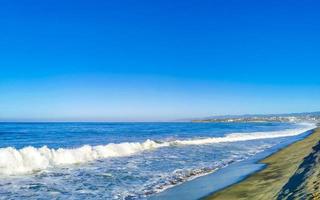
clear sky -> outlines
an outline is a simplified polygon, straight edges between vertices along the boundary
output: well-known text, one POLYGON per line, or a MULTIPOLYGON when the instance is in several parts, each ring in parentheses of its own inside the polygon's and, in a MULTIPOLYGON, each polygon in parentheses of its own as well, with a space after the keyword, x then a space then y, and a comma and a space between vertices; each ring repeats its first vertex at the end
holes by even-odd
POLYGON ((156 121, 226 114, 303 112, 320 110, 320 1, 302 0, 207 0, 144 1, 128 0, 93 0, 89 1, 77 0, 1 0, 0 8, 0 121, 141 121, 156 121))

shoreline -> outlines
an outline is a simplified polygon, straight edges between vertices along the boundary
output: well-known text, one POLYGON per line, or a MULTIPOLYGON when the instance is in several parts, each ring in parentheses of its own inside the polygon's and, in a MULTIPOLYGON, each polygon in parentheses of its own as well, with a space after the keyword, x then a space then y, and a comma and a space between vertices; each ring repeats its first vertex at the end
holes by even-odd
POLYGON ((315 180, 320 179, 320 166, 319 162, 320 158, 320 145, 319 141, 320 137, 320 128, 314 128, 312 133, 300 140, 296 141, 259 161, 257 164, 263 165, 262 169, 250 174, 239 181, 227 187, 217 190, 201 199, 210 200, 229 199, 227 200, 238 199, 282 199, 291 198, 289 199, 308 197, 319 197, 320 193, 319 187, 320 183, 315 180), (308 173, 304 173, 305 177, 301 177, 302 172, 307 170, 308 168, 308 173), (311 178, 309 177, 311 173, 311 178))
POLYGON ((159 193, 150 196, 146 199, 152 200, 156 200, 165 199, 169 200, 182 199, 186 200, 203 199, 219 191, 238 183, 242 181, 248 177, 262 170, 266 167, 266 164, 261 163, 261 161, 295 143, 303 140, 309 136, 314 132, 314 129, 311 129, 298 135, 293 137, 289 137, 286 141, 280 143, 264 151, 259 153, 248 159, 239 162, 233 163, 212 173, 202 176, 198 177, 194 179, 175 186, 159 193))

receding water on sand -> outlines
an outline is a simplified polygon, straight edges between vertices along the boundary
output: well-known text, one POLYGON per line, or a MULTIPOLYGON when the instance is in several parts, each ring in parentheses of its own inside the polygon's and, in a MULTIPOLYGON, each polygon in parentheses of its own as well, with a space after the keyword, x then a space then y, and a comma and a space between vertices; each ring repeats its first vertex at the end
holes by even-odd
POLYGON ((299 140, 303 139, 313 131, 308 131, 295 137, 288 138, 288 139, 276 145, 245 160, 239 162, 233 163, 228 166, 208 175, 200 177, 194 180, 185 183, 173 188, 167 190, 161 193, 155 194, 148 199, 153 200, 163 199, 170 200, 179 199, 190 200, 199 199, 207 196, 226 187, 238 182, 242 180, 249 175, 262 169, 265 167, 265 164, 259 163, 259 161, 274 153, 288 145, 299 140))

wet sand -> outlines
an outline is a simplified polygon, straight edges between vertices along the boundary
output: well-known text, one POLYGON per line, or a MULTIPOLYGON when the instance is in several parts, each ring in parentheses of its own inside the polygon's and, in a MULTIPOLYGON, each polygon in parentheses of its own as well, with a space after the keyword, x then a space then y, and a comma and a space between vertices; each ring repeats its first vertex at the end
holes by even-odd
POLYGON ((303 140, 296 142, 272 155, 260 162, 266 164, 266 168, 252 175, 240 182, 215 193, 205 198, 209 200, 222 200, 229 199, 227 200, 240 199, 259 199, 263 200, 278 199, 320 199, 320 145, 319 141, 320 137, 320 128, 314 130, 314 132, 303 140))

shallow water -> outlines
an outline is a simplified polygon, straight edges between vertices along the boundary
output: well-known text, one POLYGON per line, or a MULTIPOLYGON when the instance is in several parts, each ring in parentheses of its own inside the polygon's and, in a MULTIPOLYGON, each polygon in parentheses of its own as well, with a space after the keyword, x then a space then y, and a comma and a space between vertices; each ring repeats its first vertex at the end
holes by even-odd
POLYGON ((142 199, 155 193, 205 174, 215 171, 232 163, 241 161, 282 142, 313 127, 309 125, 282 123, 33 123, 0 123, 0 199, 50 199, 142 199))

